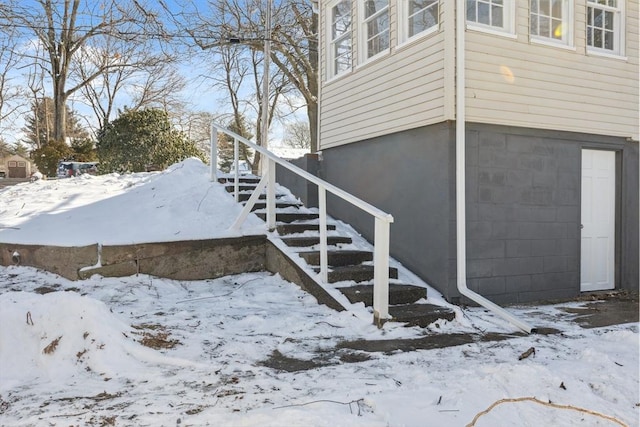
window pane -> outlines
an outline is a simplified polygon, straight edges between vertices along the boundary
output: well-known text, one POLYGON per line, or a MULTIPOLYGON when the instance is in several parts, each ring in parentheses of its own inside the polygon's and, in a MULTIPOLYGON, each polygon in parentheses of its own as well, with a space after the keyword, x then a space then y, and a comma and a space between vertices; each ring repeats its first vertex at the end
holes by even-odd
POLYGON ((614 50, 614 34, 613 32, 605 31, 604 34, 605 37, 604 42, 604 48, 610 50, 614 50))
POLYGON ((416 15, 410 18, 409 27, 409 36, 413 36, 434 26, 437 24, 437 18, 434 14, 432 9, 428 9, 423 11, 416 15))
POLYGON ((607 12, 609 11, 605 12, 605 21, 604 28, 608 30, 613 30, 614 26, 614 16, 613 12, 607 12))
POLYGON ((552 37, 556 39, 562 40, 565 32, 565 29, 561 20, 552 20, 552 32, 551 37, 552 37))
POLYGON ((480 23, 487 25, 491 25, 490 16, 490 6, 489 5, 485 3, 479 2, 477 6, 478 11, 477 22, 480 23))
POLYGON ((557 18, 562 19, 563 15, 562 11, 563 9, 563 0, 553 0, 552 4, 551 15, 553 18, 557 18))
POLYGON ((476 1, 474 0, 467 0, 467 6, 466 10, 467 14, 467 20, 470 21, 475 22, 477 21, 476 6, 476 1))
POLYGON ((538 13, 539 9, 538 10, 539 5, 538 0, 531 0, 531 6, 530 6, 532 14, 533 13, 538 13))
POLYGON ((595 28, 594 27, 593 34, 593 46, 597 47, 602 48, 603 44, 602 30, 595 28))
POLYGON ((551 7, 550 0, 540 0, 540 11, 539 13, 549 16, 550 14, 551 7))
POLYGON ((377 12, 380 11, 388 6, 388 1, 384 0, 365 0, 364 6, 365 8, 365 18, 369 18, 377 12))
POLYGON ((540 16, 539 19, 539 35, 546 37, 550 37, 550 21, 548 17, 544 16, 540 16))
POLYGON ((594 8, 593 13, 593 25, 597 27, 602 27, 603 25, 603 13, 602 9, 600 9, 594 8))
POLYGON ((498 27, 503 27, 503 10, 504 10, 502 6, 492 6, 492 20, 491 25, 498 27))
POLYGON ((592 46, 593 46, 593 38, 592 29, 593 28, 589 27, 587 29, 587 45, 592 46))
POLYGON ((532 35, 539 35, 538 22, 538 15, 531 15, 531 24, 530 22, 531 27, 530 31, 532 35))
POLYGON ((371 38, 380 33, 388 30, 389 25, 388 18, 388 14, 384 13, 370 21, 367 25, 367 38, 371 38))

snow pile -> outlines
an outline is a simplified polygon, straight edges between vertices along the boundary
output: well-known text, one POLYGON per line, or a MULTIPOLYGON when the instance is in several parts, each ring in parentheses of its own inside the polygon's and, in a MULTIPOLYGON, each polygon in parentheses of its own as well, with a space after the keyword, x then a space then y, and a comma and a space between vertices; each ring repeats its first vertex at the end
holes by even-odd
POLYGON ((71 292, 55 292, 42 295, 25 292, 10 292, 0 296, 0 358, 2 369, 2 389, 10 389, 18 385, 35 381, 67 382, 78 376, 98 376, 105 380, 118 375, 126 375, 141 369, 144 362, 176 363, 177 362, 139 344, 134 338, 139 338, 140 333, 114 315, 103 302, 71 292))
POLYGON ((250 216, 239 233, 227 230, 242 209, 226 192, 222 186, 209 180, 208 167, 199 160, 192 158, 172 166, 163 172, 96 176, 87 175, 59 180, 46 180, 22 184, 0 190, 0 241, 27 244, 48 244, 62 246, 81 246, 95 243, 110 244, 124 244, 145 242, 187 240, 226 237, 263 233, 265 228, 258 218, 250 216))

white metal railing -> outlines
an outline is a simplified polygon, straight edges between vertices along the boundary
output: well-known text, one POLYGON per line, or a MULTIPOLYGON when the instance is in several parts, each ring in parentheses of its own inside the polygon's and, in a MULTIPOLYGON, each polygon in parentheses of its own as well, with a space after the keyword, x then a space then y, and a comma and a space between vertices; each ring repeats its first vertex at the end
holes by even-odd
POLYGON ((211 129, 211 161, 210 172, 212 181, 217 181, 217 137, 219 132, 226 134, 234 139, 234 200, 239 201, 239 141, 261 154, 266 166, 263 170, 263 176, 241 212, 231 227, 235 229, 239 228, 248 216, 261 193, 266 189, 266 223, 269 230, 275 229, 276 217, 275 213, 276 199, 276 163, 318 186, 320 249, 320 279, 322 283, 328 283, 327 207, 326 196, 327 191, 357 207, 374 217, 375 221, 374 234, 374 296, 373 300, 374 322, 380 328, 389 318, 389 251, 390 225, 393 221, 393 216, 385 212, 277 156, 268 150, 229 130, 212 122, 211 129))

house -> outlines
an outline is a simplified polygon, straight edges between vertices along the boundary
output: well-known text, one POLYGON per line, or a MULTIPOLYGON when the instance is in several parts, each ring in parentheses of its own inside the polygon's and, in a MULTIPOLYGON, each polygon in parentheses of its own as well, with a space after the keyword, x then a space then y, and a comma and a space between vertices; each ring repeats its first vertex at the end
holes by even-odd
MULTIPOLYGON (((638 60, 639 0, 417 0, 321 0, 319 4, 320 52, 320 123, 321 177, 393 215, 390 253, 453 302, 461 301, 455 282, 458 271, 465 271, 468 288, 501 304, 574 297, 585 291, 639 288, 638 60), (459 270, 458 253, 467 254, 463 269, 459 270), (457 211, 456 193, 463 195, 457 211)), ((351 224, 369 238, 374 228, 364 214, 336 200, 329 200, 329 212, 351 224)))
POLYGON ((7 155, 0 158, 0 178, 27 178, 31 176, 31 164, 29 160, 17 155, 7 155))

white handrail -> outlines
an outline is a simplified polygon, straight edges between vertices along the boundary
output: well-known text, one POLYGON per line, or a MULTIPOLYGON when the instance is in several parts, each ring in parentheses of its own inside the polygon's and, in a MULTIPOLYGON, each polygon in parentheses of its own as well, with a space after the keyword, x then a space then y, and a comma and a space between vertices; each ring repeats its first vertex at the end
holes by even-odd
POLYGON ((326 205, 326 195, 327 191, 357 207, 375 218, 374 237, 374 323, 380 328, 389 318, 388 302, 389 278, 389 237, 390 225, 393 221, 393 216, 339 188, 321 179, 277 156, 268 150, 229 130, 212 122, 211 151, 211 179, 215 180, 217 176, 217 135, 219 131, 234 138, 234 153, 235 177, 234 187, 236 200, 238 200, 238 154, 237 143, 241 142, 261 154, 267 162, 267 169, 257 188, 232 226, 234 229, 241 225, 257 200, 260 192, 267 188, 267 227, 272 230, 275 226, 275 187, 276 163, 318 186, 320 209, 319 229, 320 233, 320 282, 328 283, 328 269, 326 205))

